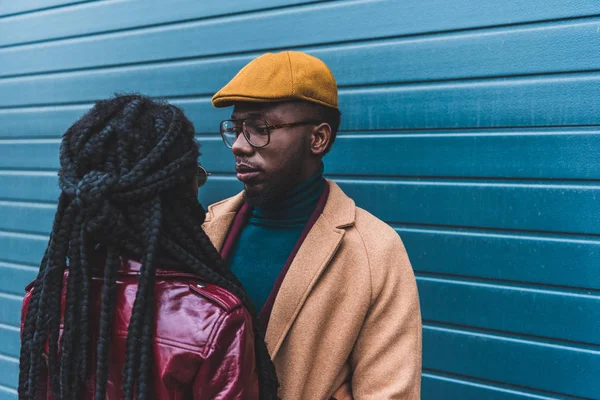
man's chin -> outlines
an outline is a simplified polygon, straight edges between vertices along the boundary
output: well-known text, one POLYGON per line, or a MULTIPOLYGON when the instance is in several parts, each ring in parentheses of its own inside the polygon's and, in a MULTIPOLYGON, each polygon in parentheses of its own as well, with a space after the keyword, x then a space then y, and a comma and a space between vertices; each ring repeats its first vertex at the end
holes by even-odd
POLYGON ((245 198, 249 203, 253 204, 255 199, 258 199, 262 197, 263 190, 262 189, 262 185, 250 184, 244 184, 244 194, 245 198))
POLYGON ((245 200, 252 206, 264 207, 268 207, 278 203, 278 197, 279 193, 270 191, 267 186, 263 184, 251 185, 245 183, 244 190, 245 200))
POLYGON ((249 197, 260 197, 261 195, 264 191, 264 186, 263 184, 255 183, 244 183, 244 191, 246 196, 249 197))

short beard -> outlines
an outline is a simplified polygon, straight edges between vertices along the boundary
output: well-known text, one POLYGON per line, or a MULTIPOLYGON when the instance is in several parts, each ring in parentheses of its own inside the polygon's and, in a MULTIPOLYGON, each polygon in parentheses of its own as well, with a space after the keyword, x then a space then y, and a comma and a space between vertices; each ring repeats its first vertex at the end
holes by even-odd
POLYGON ((277 206, 287 197, 290 190, 295 186, 301 183, 302 165, 302 160, 305 156, 300 149, 306 149, 304 143, 297 152, 292 153, 292 155, 286 162, 285 168, 280 171, 276 177, 272 177, 265 182, 263 189, 259 192, 252 193, 244 190, 245 200, 252 206, 262 208, 272 208, 277 206))
POLYGON ((272 182, 265 185, 262 191, 253 193, 246 190, 244 193, 246 202, 248 202, 252 207, 267 208, 273 208, 279 205, 285 198, 287 193, 293 186, 286 182, 272 182))

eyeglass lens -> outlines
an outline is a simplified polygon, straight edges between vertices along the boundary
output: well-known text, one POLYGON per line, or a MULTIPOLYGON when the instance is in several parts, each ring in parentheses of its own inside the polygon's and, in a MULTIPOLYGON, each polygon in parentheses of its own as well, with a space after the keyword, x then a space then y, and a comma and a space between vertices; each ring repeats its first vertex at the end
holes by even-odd
POLYGON ((220 128, 223 139, 226 145, 231 148, 239 135, 240 131, 242 131, 247 141, 254 147, 265 147, 269 142, 269 131, 264 120, 250 118, 242 121, 237 121, 227 120, 222 122, 220 128))

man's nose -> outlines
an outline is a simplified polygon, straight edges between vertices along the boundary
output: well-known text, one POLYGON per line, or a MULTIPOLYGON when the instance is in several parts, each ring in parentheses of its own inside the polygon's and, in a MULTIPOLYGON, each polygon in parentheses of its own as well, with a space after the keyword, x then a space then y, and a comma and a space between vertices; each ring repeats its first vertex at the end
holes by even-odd
POLYGON ((232 151, 234 155, 239 156, 246 156, 251 155, 254 151, 254 147, 250 145, 250 144, 243 133, 238 135, 232 146, 232 151))

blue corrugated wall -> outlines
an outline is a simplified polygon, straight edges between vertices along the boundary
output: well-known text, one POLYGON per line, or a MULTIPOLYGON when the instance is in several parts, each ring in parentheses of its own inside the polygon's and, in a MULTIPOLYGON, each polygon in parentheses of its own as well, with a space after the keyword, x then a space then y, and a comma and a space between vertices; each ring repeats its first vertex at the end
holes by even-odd
POLYGON ((243 0, 215 1, 179 0, 106 0, 102 1, 32 0, 0 3, 0 399, 16 399, 19 308, 24 285, 34 277, 51 224, 57 196, 57 152, 61 133, 95 100, 119 91, 139 91, 180 104, 193 120, 204 147, 203 162, 213 174, 200 199, 206 204, 234 193, 240 188, 232 174, 232 160, 216 133, 219 122, 229 111, 211 109, 210 96, 250 59, 267 50, 301 49, 322 58, 332 68, 340 86, 343 131, 326 162, 326 172, 365 208, 392 224, 405 241, 418 278, 424 322, 423 399, 600 399, 600 58, 600 3, 596 0, 471 0, 337 1, 243 0))

